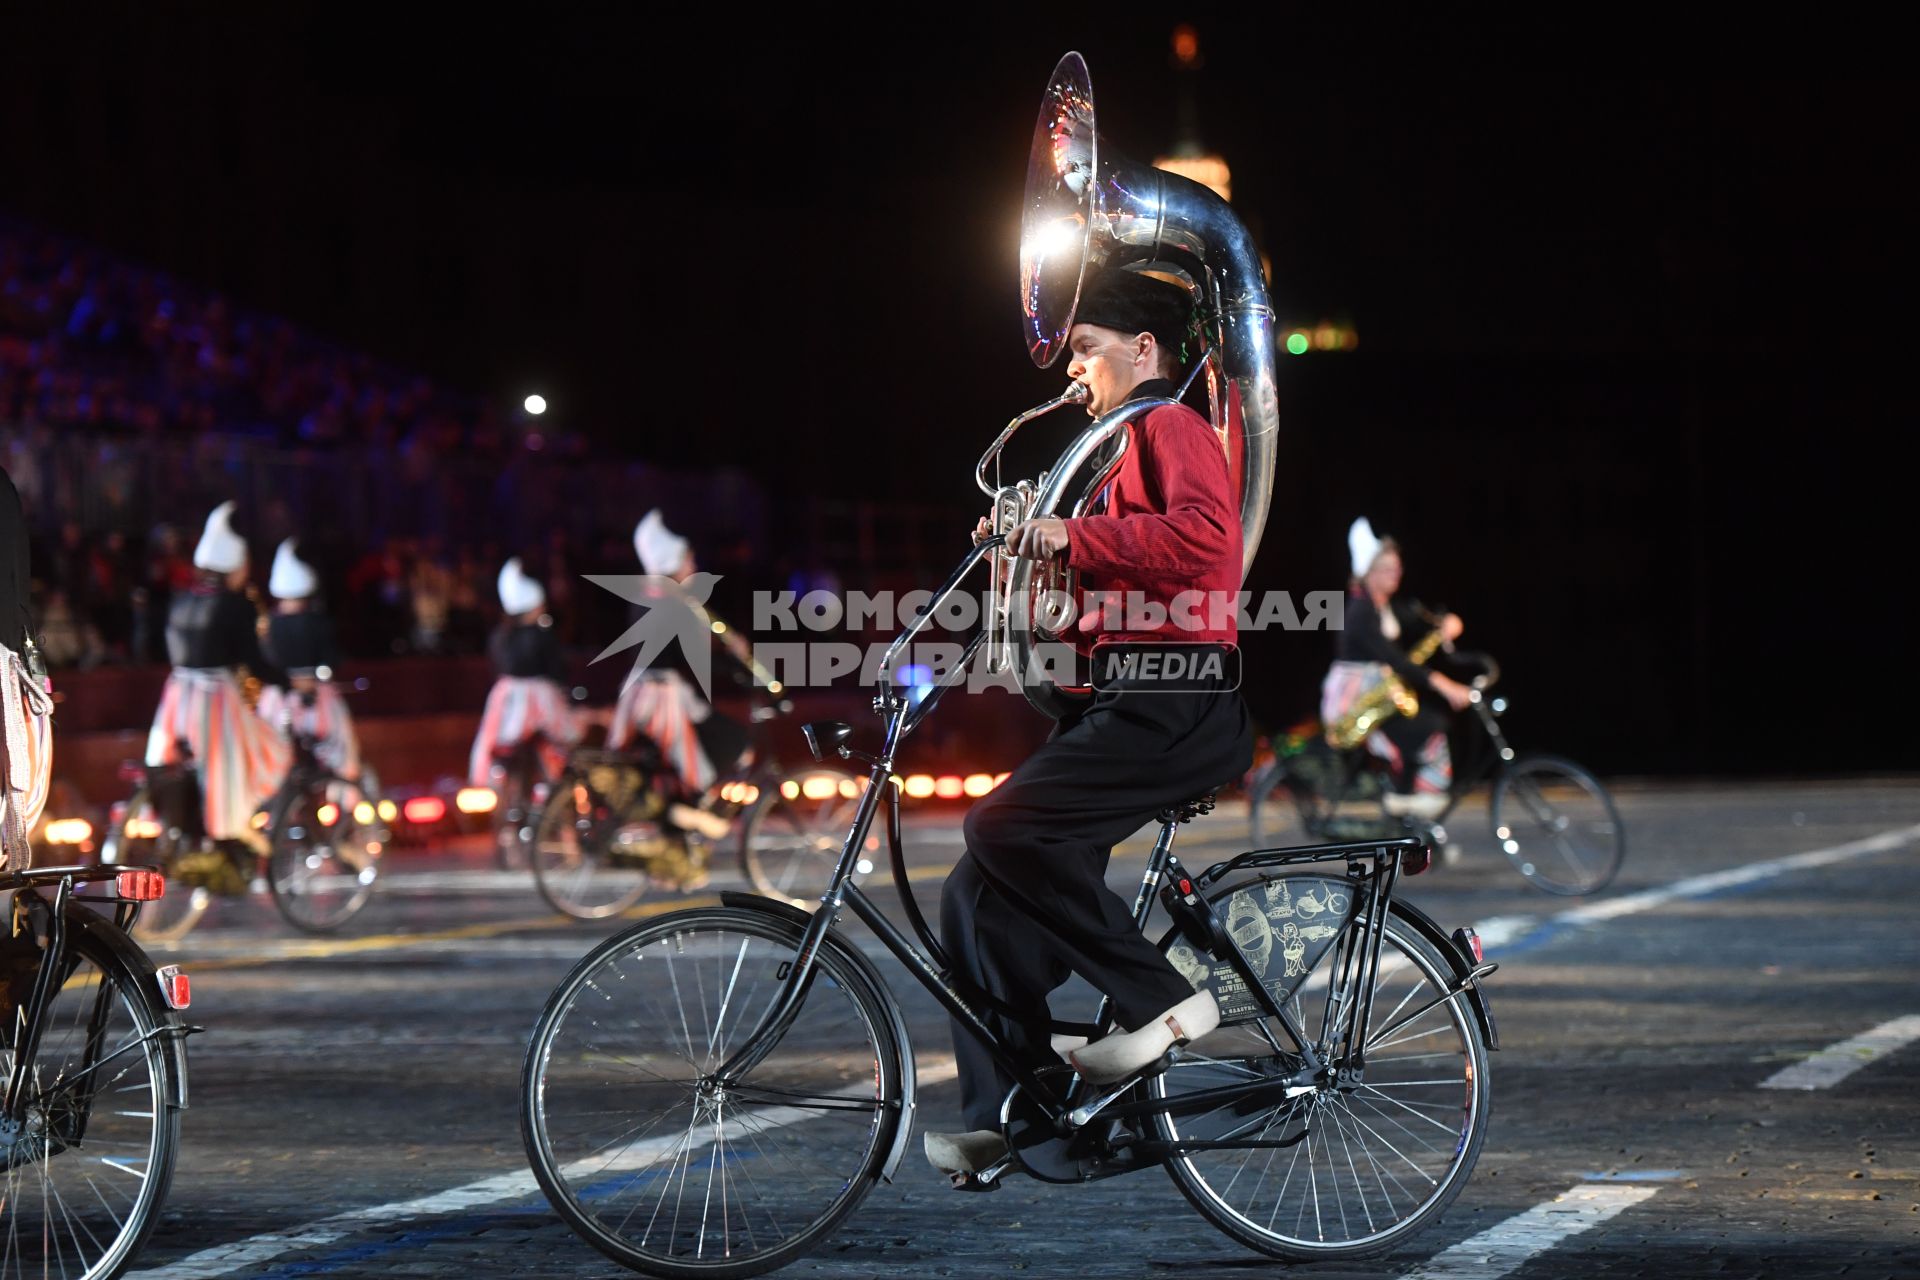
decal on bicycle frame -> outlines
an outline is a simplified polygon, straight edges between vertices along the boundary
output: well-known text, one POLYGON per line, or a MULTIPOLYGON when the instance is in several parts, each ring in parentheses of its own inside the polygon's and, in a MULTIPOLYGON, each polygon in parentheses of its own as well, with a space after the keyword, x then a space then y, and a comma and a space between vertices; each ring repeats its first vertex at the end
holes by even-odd
MULTIPOLYGON (((1353 913, 1353 889, 1349 881, 1328 877, 1293 875, 1249 884, 1214 905, 1227 931, 1277 1003, 1284 1003, 1334 941, 1353 913)), ((1184 937, 1168 949, 1168 958, 1196 990, 1210 990, 1218 1002, 1223 1023, 1261 1017, 1262 1008, 1231 961, 1202 954, 1184 937)))

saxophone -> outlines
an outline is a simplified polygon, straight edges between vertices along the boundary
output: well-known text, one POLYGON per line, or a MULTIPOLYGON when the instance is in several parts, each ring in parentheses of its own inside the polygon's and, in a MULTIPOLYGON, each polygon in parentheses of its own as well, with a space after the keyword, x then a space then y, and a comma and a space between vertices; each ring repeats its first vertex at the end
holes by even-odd
MULTIPOLYGON (((1411 717, 1419 711, 1419 696, 1389 668, 1383 681, 1356 700, 1344 716, 1326 728, 1325 735, 1327 742, 1336 749, 1345 750, 1358 746, 1383 722, 1395 714, 1411 717)), ((1443 632, 1437 628, 1407 654, 1413 664, 1424 664, 1444 642, 1443 632)))

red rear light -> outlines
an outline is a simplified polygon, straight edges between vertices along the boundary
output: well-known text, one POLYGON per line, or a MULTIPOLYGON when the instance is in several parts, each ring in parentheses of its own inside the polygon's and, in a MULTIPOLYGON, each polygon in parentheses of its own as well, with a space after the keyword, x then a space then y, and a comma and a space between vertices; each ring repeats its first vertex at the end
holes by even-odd
POLYGON ((118 769, 118 777, 123 781, 134 782, 143 781, 146 774, 146 766, 140 761, 123 761, 118 769))
POLYGON ((417 825, 430 825, 443 819, 446 812, 446 803, 439 798, 432 796, 413 797, 406 801, 403 807, 404 816, 408 822, 417 825))
POLYGON ((169 965, 156 970, 156 977, 164 997, 170 1008, 177 1010, 186 1009, 191 1005, 190 977, 176 965, 169 965))
POLYGON ((1477 932, 1471 929, 1462 929, 1476 964, 1484 962, 1484 955, 1482 942, 1477 932))
POLYGON ((121 898, 137 901, 154 901, 162 898, 165 891, 165 876, 161 872, 149 870, 130 870, 119 873, 116 878, 116 891, 121 898))

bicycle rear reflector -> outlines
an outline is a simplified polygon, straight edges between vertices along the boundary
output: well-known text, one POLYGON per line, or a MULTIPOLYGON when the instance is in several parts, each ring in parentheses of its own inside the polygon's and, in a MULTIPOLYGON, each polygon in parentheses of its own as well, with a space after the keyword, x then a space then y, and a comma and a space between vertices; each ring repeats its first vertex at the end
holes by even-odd
POLYGON ((158 969, 155 974, 163 996, 170 1008, 180 1010, 188 1008, 190 1004, 190 977, 177 965, 168 965, 158 969))
POLYGON ((1484 963, 1483 944, 1476 930, 1464 927, 1455 931, 1454 940, 1470 954, 1475 963, 1484 963))
POLYGON ((165 877, 162 872, 149 870, 130 870, 119 873, 115 879, 117 894, 122 898, 137 901, 154 901, 163 897, 165 890, 165 877))

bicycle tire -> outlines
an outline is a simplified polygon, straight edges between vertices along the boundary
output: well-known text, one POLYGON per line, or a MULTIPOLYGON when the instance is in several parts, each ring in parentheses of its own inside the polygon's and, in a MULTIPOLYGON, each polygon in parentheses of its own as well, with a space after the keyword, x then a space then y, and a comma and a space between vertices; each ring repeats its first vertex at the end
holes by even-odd
POLYGON ((807 909, 814 907, 829 884, 858 804, 858 781, 843 771, 816 767, 793 774, 774 773, 762 782, 762 789, 741 826, 738 852, 742 873, 760 894, 807 909), (843 794, 849 782, 857 788, 852 798, 843 794), (821 783, 831 784, 831 790, 822 790, 821 783))
MULTIPOLYGON (((1450 964, 1416 928, 1390 912, 1383 940, 1364 1075, 1358 1084, 1328 1087, 1266 1107, 1257 1102, 1218 1106, 1189 1118, 1158 1113, 1151 1124, 1160 1141, 1243 1137, 1257 1126, 1262 1141, 1292 1136, 1289 1125, 1304 1122, 1305 1136, 1291 1148, 1176 1153, 1165 1162, 1169 1175, 1190 1203, 1216 1228, 1256 1252, 1300 1262, 1370 1257, 1402 1245, 1445 1211, 1469 1179, 1485 1137, 1490 1103, 1487 1047, 1478 1021, 1462 993, 1421 1011, 1420 1004, 1443 993, 1454 977, 1450 964), (1279 1166, 1270 1208, 1262 1195, 1279 1166), (1235 1199, 1254 1164, 1260 1171, 1235 1199), (1462 1077, 1450 1076, 1450 1059, 1459 1061, 1462 1077), (1418 1015, 1394 1026, 1410 1006, 1418 1015)), ((1300 1059, 1276 1047, 1291 1044, 1284 1032, 1260 1033, 1267 1019, 1232 1021, 1189 1048, 1187 1056, 1148 1085, 1155 1099, 1292 1070, 1300 1059)), ((1330 975, 1340 948, 1329 945, 1298 978, 1287 1004, 1318 1048, 1354 1000, 1336 999, 1330 975)), ((1223 920, 1236 918, 1235 896, 1252 889, 1262 909, 1276 901, 1278 883, 1332 883, 1322 875, 1303 871, 1237 882, 1208 892, 1223 920)), ((1285 955, 1277 938, 1260 957, 1263 964, 1285 955)), ((1161 943, 1173 959, 1175 947, 1192 947, 1174 933, 1161 943)), ((1289 893, 1287 908, 1304 897, 1289 893)))
POLYGON ((527 852, 537 891, 552 908, 576 920, 596 920, 616 915, 636 903, 649 888, 649 875, 638 863, 613 861, 608 846, 617 823, 611 815, 593 816, 582 811, 582 805, 591 808, 602 800, 579 771, 569 767, 549 789, 543 805, 528 819, 534 835, 527 852), (595 885, 602 886, 602 893, 591 892, 595 885))
POLYGON ((1527 754, 1506 766, 1495 781, 1488 806, 1494 838, 1522 876, 1539 889, 1561 896, 1586 896, 1611 885, 1625 857, 1625 830, 1610 794, 1593 774, 1575 762, 1551 755, 1527 754))
MULTIPOLYGON (((67 935, 73 967, 48 1002, 42 1037, 29 1070, 28 1131, 0 1147, 0 1276, 9 1279, 52 1272, 80 1280, 111 1280, 125 1272, 158 1220, 177 1158, 181 1086, 166 1029, 177 1025, 150 974, 132 965, 107 936, 125 937, 98 917, 84 927, 70 923, 67 935), (87 1044, 95 1012, 103 1019, 90 1068, 87 1044), (102 1109, 99 1098, 125 1098, 102 1109)), ((0 1080, 13 1067, 11 1041, 0 1047, 0 1080)))
POLYGON ((282 918, 301 932, 323 936, 334 932, 359 913, 371 901, 384 842, 375 824, 361 821, 354 809, 377 807, 377 800, 357 786, 328 779, 322 781, 319 790, 288 785, 272 801, 267 879, 273 901, 282 918), (322 822, 323 811, 330 806, 336 811, 333 824, 322 822), (340 793, 329 797, 330 785, 340 793))
POLYGON ((820 1243, 852 1212, 878 1179, 900 1124, 905 1047, 894 1036, 890 998, 851 953, 831 942, 818 953, 816 974, 794 1021, 767 1057, 729 1095, 703 1093, 697 1081, 727 1056, 780 989, 804 931, 799 923, 758 910, 716 908, 682 911, 640 925, 596 947, 555 989, 534 1029, 522 1073, 521 1127, 530 1165, 555 1210, 585 1241, 621 1265, 661 1277, 736 1280, 787 1265, 820 1243), (680 1216, 689 1194, 701 1196, 700 1220, 683 1231, 680 1216), (799 1200, 788 1230, 773 1211, 776 1195, 799 1200), (757 1181, 753 1168, 773 1155, 780 1157, 779 1176, 757 1181), (688 1191, 696 1162, 705 1164, 706 1187, 688 1191), (820 1169, 818 1193, 801 1187, 820 1169), (756 1223, 773 1228, 769 1239, 755 1233, 756 1223), (587 1110, 571 1121, 573 1098, 587 1110), (708 1002, 708 971, 718 1007, 708 1002))

